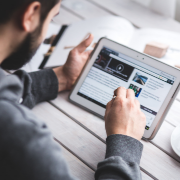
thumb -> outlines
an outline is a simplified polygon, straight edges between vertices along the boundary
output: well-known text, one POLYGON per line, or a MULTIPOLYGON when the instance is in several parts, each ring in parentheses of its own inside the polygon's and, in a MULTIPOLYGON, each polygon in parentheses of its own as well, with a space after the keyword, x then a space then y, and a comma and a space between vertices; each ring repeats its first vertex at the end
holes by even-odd
POLYGON ((93 38, 94 38, 92 34, 89 34, 89 37, 81 42, 75 49, 80 53, 84 52, 89 45, 90 47, 91 42, 92 44, 93 38))

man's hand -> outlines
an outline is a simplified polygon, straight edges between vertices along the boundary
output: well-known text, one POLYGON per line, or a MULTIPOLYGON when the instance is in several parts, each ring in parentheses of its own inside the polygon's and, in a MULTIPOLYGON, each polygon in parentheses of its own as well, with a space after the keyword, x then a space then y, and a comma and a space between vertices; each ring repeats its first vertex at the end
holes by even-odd
POLYGON ((67 61, 64 66, 59 67, 54 69, 54 71, 57 76, 59 83, 59 92, 65 90, 70 90, 73 86, 80 74, 84 66, 88 59, 91 52, 92 51, 85 51, 88 46, 92 43, 93 39, 93 35, 91 33, 88 38, 87 38, 83 41, 71 51, 68 57, 67 61))
POLYGON ((121 87, 114 91, 114 96, 116 96, 116 98, 111 100, 107 105, 105 117, 105 123, 107 135, 120 134, 129 136, 134 138, 140 141, 145 131, 146 119, 145 115, 141 112, 140 107, 140 103, 135 98, 135 96, 134 91, 129 89, 127 90, 123 87, 121 87))

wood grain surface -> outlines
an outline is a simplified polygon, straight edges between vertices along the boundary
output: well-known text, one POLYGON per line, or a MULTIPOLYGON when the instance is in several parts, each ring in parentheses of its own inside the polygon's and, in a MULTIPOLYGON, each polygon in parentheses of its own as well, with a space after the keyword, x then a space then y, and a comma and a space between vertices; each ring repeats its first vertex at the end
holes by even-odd
POLYGON ((61 146, 62 151, 65 159, 67 163, 70 170, 70 172, 74 177, 79 179, 80 180, 85 180, 83 179, 90 180, 94 179, 94 171, 87 166, 75 156, 63 147, 61 146))
MULTIPOLYGON (((153 145, 152 143, 143 141, 142 142, 144 145, 144 149, 142 158, 141 163, 141 167, 156 177, 162 179, 162 178, 167 179, 172 177, 172 176, 176 179, 180 174, 179 170, 180 164, 176 159, 175 161, 176 156, 172 156, 175 158, 170 157, 167 153, 164 152, 159 148, 153 145), (170 171, 165 171, 166 168, 170 169, 170 171), (156 165, 153 163, 155 163, 154 159, 156 159, 156 165), (173 175, 171 175, 172 172, 174 172, 173 175), (164 166, 161 165, 164 164, 164 166)), ((97 136, 105 142, 106 136, 104 125, 104 121, 103 120, 88 112, 69 102, 68 100, 68 96, 69 92, 64 92, 59 94, 58 98, 51 102, 60 110, 73 119, 79 123, 81 123, 86 128, 97 136)), ((168 152, 169 150, 166 145, 161 147, 162 144, 158 144, 163 150, 168 152), (168 149, 163 149, 166 148, 168 149)), ((160 134, 155 138, 159 138, 161 140, 160 134)))
MULTIPOLYGON (((83 162, 94 171, 96 170, 98 162, 104 160, 105 155, 106 147, 105 143, 104 143, 93 135, 79 125, 67 116, 57 109, 50 104, 48 103, 41 103, 40 105, 36 106, 33 110, 34 114, 45 122, 48 126, 52 132, 54 137, 69 151, 73 154, 75 154, 78 159, 83 162)), ((142 172, 142 176, 146 179, 151 179, 150 177, 142 172)), ((75 169, 78 171, 80 170, 72 165, 71 164, 71 168, 75 169)), ((86 175, 80 179, 86 179, 86 175)), ((77 172, 78 175, 82 172, 77 172)), ((89 174, 88 172, 88 176, 90 176, 89 174)))

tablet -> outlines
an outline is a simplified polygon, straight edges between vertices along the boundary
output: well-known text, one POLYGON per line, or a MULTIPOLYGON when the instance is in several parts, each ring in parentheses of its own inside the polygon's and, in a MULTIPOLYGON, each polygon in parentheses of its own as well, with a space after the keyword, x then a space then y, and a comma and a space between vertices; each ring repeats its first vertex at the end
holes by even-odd
POLYGON ((146 125, 143 137, 150 140, 154 138, 160 127, 171 105, 175 99, 180 89, 180 70, 170 66, 152 57, 134 50, 105 38, 101 38, 91 56, 69 97, 70 101, 103 118, 104 117, 107 103, 113 98, 114 90, 121 86, 134 90, 136 99, 140 102, 141 111, 146 115, 146 125))

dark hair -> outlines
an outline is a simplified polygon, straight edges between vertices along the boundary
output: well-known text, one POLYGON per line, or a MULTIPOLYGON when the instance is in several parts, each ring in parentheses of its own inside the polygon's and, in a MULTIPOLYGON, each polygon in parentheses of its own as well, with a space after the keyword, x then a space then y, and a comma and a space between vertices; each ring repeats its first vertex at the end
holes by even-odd
POLYGON ((41 21, 44 21, 50 11, 60 0, 0 0, 0 24, 3 24, 9 21, 12 17, 19 15, 24 12, 27 6, 31 3, 37 1, 41 3, 41 21))

